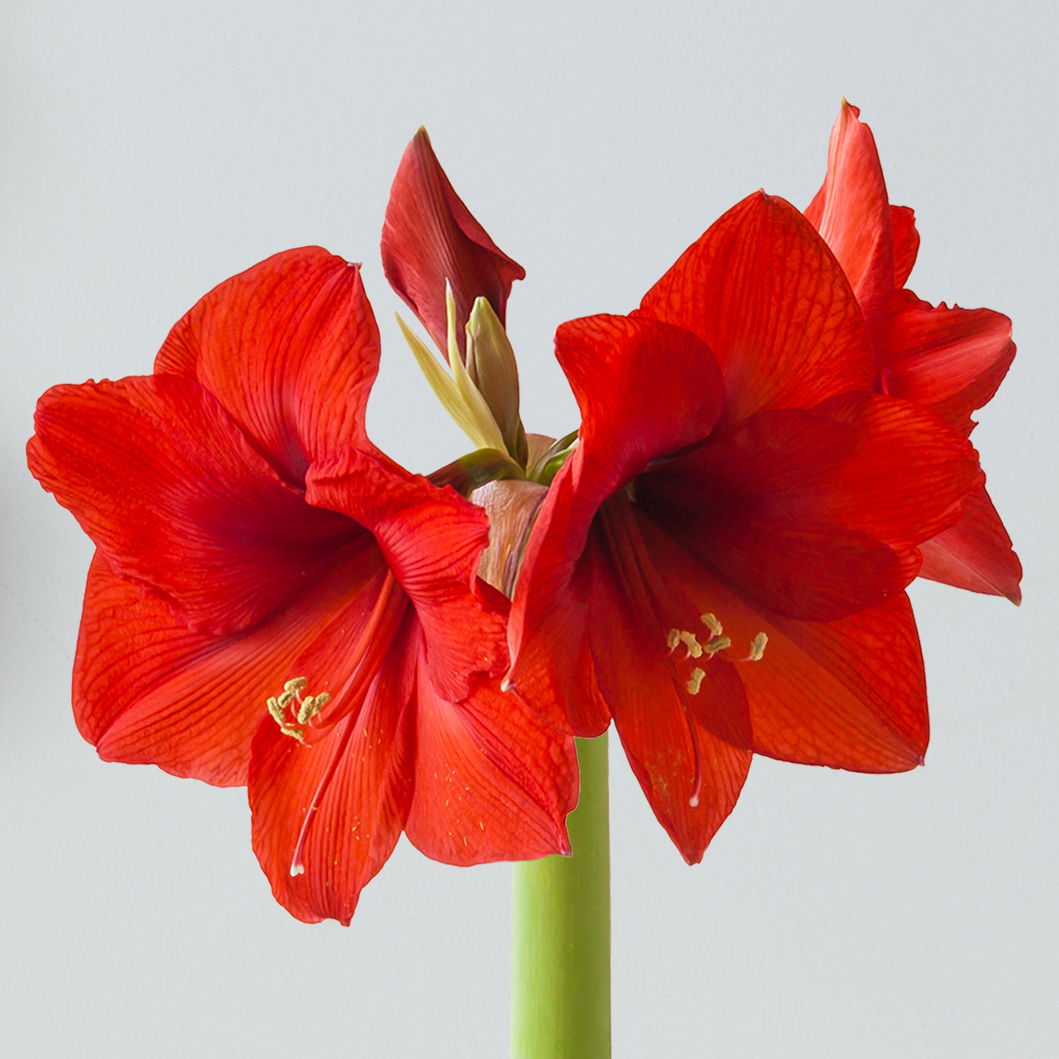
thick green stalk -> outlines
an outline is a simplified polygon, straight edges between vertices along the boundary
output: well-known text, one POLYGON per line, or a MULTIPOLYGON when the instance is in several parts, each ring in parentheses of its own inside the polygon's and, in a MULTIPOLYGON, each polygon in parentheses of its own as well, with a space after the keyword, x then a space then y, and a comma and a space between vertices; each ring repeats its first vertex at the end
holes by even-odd
POLYGON ((511 1059, 610 1059, 610 904, 607 735, 594 739, 577 741, 581 780, 579 807, 567 818, 573 853, 514 865, 511 1059))

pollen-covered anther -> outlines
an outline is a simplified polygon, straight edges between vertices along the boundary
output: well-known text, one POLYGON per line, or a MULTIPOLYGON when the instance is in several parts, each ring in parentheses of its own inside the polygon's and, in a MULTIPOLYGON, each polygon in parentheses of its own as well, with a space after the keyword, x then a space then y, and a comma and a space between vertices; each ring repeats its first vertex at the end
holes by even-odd
POLYGON ((749 661, 760 661, 763 657, 768 641, 768 637, 766 633, 762 631, 756 634, 753 639, 751 645, 750 653, 747 659, 749 661))
POLYGON ((305 741, 305 727, 322 709, 330 701, 331 695, 325 691, 315 695, 302 693, 309 683, 305 677, 298 677, 285 682, 283 691, 277 697, 269 697, 267 701, 268 712, 276 722, 282 733, 302 743, 305 741))
POLYGON ((703 679, 705 678, 705 672, 701 667, 696 667, 692 669, 690 677, 686 685, 687 690, 690 694, 695 695, 699 693, 703 679))

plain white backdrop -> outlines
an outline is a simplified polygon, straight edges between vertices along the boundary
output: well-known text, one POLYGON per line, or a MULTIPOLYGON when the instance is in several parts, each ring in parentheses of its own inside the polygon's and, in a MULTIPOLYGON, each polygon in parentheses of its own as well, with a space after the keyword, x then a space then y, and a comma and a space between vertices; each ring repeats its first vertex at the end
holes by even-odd
POLYGON ((5 6, 0 113, 2 339, 0 646, 4 684, 0 746, 0 1049, 10 1056, 503 1056, 507 1044, 509 867, 456 870, 426 861, 405 843, 366 891, 351 928, 301 925, 277 906, 251 852, 245 793, 176 780, 152 768, 102 764, 77 734, 69 710, 69 675, 90 546, 70 517, 28 477, 22 456, 36 396, 53 383, 144 373, 170 325, 215 283, 282 248, 317 242, 363 266, 384 337, 383 370, 368 413, 373 439, 409 468, 427 472, 467 448, 426 389, 391 321, 398 303, 382 279, 377 242, 391 178, 406 140, 424 123, 457 189, 500 245, 528 269, 509 306, 529 429, 558 435, 576 426, 576 412, 551 353, 551 332, 563 319, 598 311, 625 312, 711 220, 758 186, 804 206, 822 179, 829 130, 844 94, 875 129, 894 201, 916 207, 923 246, 911 284, 923 298, 1001 309, 1014 319, 1019 358, 975 436, 997 501, 1026 566, 1024 607, 928 584, 914 588, 931 689, 933 740, 926 767, 899 777, 868 777, 757 760, 740 803, 697 869, 688 869, 652 818, 616 745, 613 760, 615 1054, 620 1057, 1022 1057, 1059 1055, 1056 806, 1057 468, 1055 10, 1045 3, 735 4, 394 4, 9 0, 5 6))

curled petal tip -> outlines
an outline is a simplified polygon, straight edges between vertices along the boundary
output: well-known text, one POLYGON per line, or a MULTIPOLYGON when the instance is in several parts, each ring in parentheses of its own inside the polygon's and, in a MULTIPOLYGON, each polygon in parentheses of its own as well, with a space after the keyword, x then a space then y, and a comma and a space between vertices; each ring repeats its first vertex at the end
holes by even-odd
POLYGON ((385 217, 381 246, 384 271, 393 289, 412 308, 441 350, 447 349, 446 280, 451 284, 456 304, 457 336, 462 350, 464 341, 463 330, 476 297, 486 297, 502 323, 512 282, 525 276, 524 269, 498 248, 457 194, 435 155, 427 131, 421 127, 407 146, 394 179, 385 217))

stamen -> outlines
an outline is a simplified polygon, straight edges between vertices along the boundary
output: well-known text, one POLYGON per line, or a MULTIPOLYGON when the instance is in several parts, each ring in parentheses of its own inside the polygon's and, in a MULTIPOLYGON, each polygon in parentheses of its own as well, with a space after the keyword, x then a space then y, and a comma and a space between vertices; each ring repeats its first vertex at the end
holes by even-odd
POLYGON ((700 690, 702 682, 706 675, 704 670, 698 666, 692 669, 691 674, 686 686, 689 693, 696 696, 700 690))
POLYGON ((757 633, 753 638, 748 661, 759 661, 763 658, 764 652, 768 642, 768 635, 762 631, 757 633))
POLYGON ((297 717, 299 724, 304 724, 311 720, 329 702, 331 697, 328 692, 322 692, 315 696, 308 696, 303 700, 299 709, 297 717))
POLYGON ((704 650, 694 633, 684 630, 678 630, 678 639, 687 647, 687 657, 696 658, 700 658, 704 650))
MULTIPOLYGON (((723 626, 714 613, 700 614, 700 620, 710 633, 710 638, 703 644, 694 632, 673 627, 666 632, 666 644, 670 657, 681 644, 686 648, 685 659, 711 659, 716 655, 731 648, 732 642, 731 638, 723 634, 723 626)), ((692 745, 694 761, 694 773, 691 793, 688 804, 693 808, 699 805, 702 781, 702 761, 696 724, 689 706, 684 704, 685 719, 692 745)), ((744 658, 727 658, 732 662, 756 662, 762 659, 768 640, 767 634, 761 631, 752 638, 749 654, 744 658)), ((707 674, 703 666, 698 665, 691 668, 685 687, 688 694, 694 696, 700 694, 707 674)))
POLYGON ((316 695, 301 696, 302 691, 308 686, 307 678, 299 677, 287 681, 284 685, 284 691, 275 697, 268 697, 267 708, 270 715, 279 727, 281 733, 295 739, 302 744, 305 740, 305 725, 309 723, 330 700, 331 696, 326 691, 316 695))

